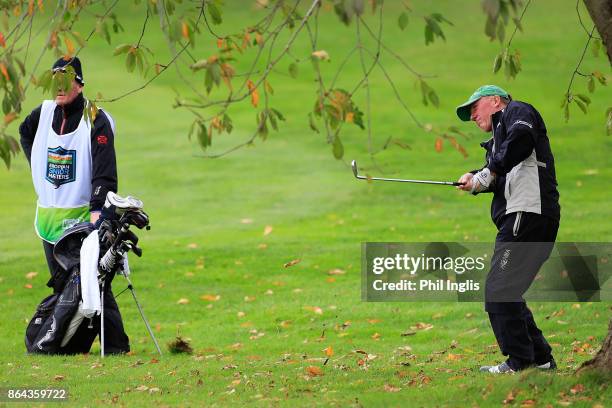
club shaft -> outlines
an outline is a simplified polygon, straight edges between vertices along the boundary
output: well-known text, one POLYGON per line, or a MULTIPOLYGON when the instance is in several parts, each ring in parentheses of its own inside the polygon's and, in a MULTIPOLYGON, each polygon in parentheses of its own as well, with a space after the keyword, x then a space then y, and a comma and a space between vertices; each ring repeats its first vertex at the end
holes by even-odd
POLYGON ((463 184, 455 182, 437 181, 421 180, 401 179, 387 178, 371 177, 367 177, 359 175, 357 177, 358 179, 369 180, 387 181, 394 182, 402 182, 409 183, 426 184, 441 185, 458 186, 463 184))

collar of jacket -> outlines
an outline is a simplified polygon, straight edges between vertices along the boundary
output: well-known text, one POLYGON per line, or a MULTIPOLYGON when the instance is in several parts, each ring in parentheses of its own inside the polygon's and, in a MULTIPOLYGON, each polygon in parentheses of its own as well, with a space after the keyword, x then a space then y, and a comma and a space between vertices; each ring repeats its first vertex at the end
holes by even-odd
POLYGON ((492 116, 492 124, 494 130, 495 128, 501 120, 502 117, 505 110, 505 108, 495 112, 492 116))
POLYGON ((66 117, 71 115, 74 113, 78 113, 83 111, 85 99, 82 93, 79 93, 77 97, 69 104, 64 106, 60 106, 66 117))

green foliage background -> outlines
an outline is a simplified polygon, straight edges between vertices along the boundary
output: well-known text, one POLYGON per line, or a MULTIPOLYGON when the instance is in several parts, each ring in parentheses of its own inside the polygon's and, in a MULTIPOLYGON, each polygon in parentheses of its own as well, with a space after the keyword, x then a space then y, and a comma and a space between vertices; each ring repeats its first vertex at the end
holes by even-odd
MULTIPOLYGON (((37 303, 49 292, 42 247, 33 230, 35 198, 25 157, 17 156, 10 171, 2 170, 0 249, 0 386, 68 386, 72 405, 95 405, 116 402, 130 406, 171 405, 225 405, 258 401, 262 405, 328 404, 401 405, 499 405, 511 392, 516 404, 531 399, 543 404, 569 400, 579 407, 610 402, 610 387, 598 377, 574 378, 573 369, 590 357, 605 336, 611 304, 533 304, 536 319, 552 343, 561 369, 555 376, 530 372, 505 378, 488 378, 473 370, 480 364, 501 361, 485 315, 480 304, 420 303, 369 304, 360 302, 360 242, 368 241, 494 241, 495 231, 488 215, 489 197, 474 197, 444 187, 356 182, 346 162, 334 160, 323 135, 309 131, 307 115, 317 96, 305 38, 297 42, 291 53, 301 59, 297 80, 288 76, 288 60, 269 81, 275 92, 270 104, 287 118, 265 141, 217 160, 198 159, 201 149, 186 138, 193 115, 171 107, 179 80, 172 68, 144 90, 112 104, 99 104, 112 114, 117 124, 116 144, 121 193, 141 197, 152 220, 152 231, 140 233, 143 259, 132 258, 133 281, 158 338, 164 345, 178 334, 191 340, 196 356, 156 356, 132 300, 125 294, 118 298, 135 355, 101 360, 94 354, 75 358, 26 356, 22 335, 37 303), (401 334, 421 321, 435 327, 404 338, 401 334), (377 357, 363 367, 357 348, 377 357), (308 376, 308 366, 321 367, 324 376, 308 376), (329 363, 322 366, 328 346, 335 351, 329 363), (217 302, 200 299, 202 295, 219 295, 217 302), (302 261, 288 269, 282 266, 295 258, 302 261), (336 267, 346 272, 342 275, 328 275, 336 267), (576 384, 583 384, 586 390, 571 393, 576 384), (31 271, 39 273, 30 281, 25 276, 31 271)), ((479 142, 487 137, 469 123, 459 123, 453 109, 481 84, 495 83, 538 108, 545 119, 556 161, 562 212, 558 241, 610 241, 610 138, 605 136, 604 113, 612 96, 609 88, 596 88, 587 116, 577 111, 566 124, 559 105, 587 36, 577 22, 573 1, 534 1, 513 44, 521 53, 522 71, 513 82, 492 74, 493 60, 500 47, 483 35, 485 19, 478 2, 411 2, 414 9, 403 32, 398 26, 399 2, 386 2, 384 41, 422 73, 437 75, 427 80, 440 97, 440 108, 424 107, 414 78, 390 56, 382 54, 383 63, 418 119, 441 129, 454 125, 473 136, 461 141, 470 155, 466 160, 446 142, 441 153, 434 149, 435 135, 420 130, 397 104, 383 76, 376 70, 371 79, 373 131, 376 148, 391 136, 411 146, 408 151, 393 145, 375 156, 382 169, 375 168, 368 157, 366 132, 352 125, 342 132, 346 160, 357 159, 367 173, 387 176, 451 180, 483 163, 479 142), (425 45, 423 16, 439 11, 455 25, 443 27, 447 41, 425 45)), ((137 73, 125 73, 125 63, 96 35, 81 53, 87 95, 117 96, 144 81, 137 73)), ((321 16, 320 48, 329 52, 331 63, 321 62, 324 71, 331 75, 355 40, 353 28, 342 26, 330 10, 321 16)), ((254 125, 255 110, 247 101, 230 109, 235 128, 231 135, 214 136, 212 149, 222 151, 249 137, 254 125)), ((121 2, 117 13, 126 31, 115 44, 137 41, 143 18, 131 4, 121 2)), ((258 17, 249 4, 227 1, 220 33, 258 17)), ((162 38, 151 27, 143 41, 161 62, 170 60, 162 38)), ((350 88, 361 78, 359 62, 355 59, 341 76, 338 86, 350 88)), ((204 58, 215 52, 215 40, 199 40, 193 53, 204 58)), ((583 67, 589 72, 609 64, 588 54, 583 67)), ((36 107, 43 96, 32 90, 24 106, 24 113, 36 107)), ((79 23, 85 33, 91 25, 86 17, 79 23)), ((117 294, 124 285, 118 278, 113 285, 117 294)), ((360 108, 364 103, 364 92, 355 97, 360 108)), ((42 63, 50 67, 54 58, 48 55, 42 63)), ((574 86, 588 89, 578 78, 574 86)), ((237 63, 238 73, 248 64, 237 63)))

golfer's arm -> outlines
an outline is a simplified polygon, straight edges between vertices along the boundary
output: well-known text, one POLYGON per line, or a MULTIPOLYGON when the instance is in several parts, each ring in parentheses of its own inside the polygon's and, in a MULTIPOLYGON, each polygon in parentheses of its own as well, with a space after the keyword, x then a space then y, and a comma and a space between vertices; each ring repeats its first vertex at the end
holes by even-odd
POLYGON ((517 110, 513 112, 508 112, 508 117, 504 119, 507 129, 507 136, 501 145, 491 157, 487 166, 491 172, 497 175, 505 175, 514 167, 531 155, 535 147, 535 143, 537 135, 534 129, 535 120, 533 116, 528 112, 517 110))
POLYGON ((114 134, 110 124, 104 114, 99 114, 94 122, 91 139, 92 153, 92 195, 90 201, 90 211, 94 212, 101 210, 108 191, 117 192, 117 176, 116 157, 114 145, 114 134))

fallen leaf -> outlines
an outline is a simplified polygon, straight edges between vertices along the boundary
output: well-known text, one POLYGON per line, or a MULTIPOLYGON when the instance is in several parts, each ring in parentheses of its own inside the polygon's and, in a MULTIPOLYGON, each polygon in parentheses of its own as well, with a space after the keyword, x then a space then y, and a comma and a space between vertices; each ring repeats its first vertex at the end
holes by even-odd
POLYGON ((421 330, 426 331, 432 329, 434 326, 431 324, 420 322, 415 325, 410 327, 413 330, 421 330))
POLYGON ((263 235, 266 236, 270 234, 273 230, 273 227, 269 225, 267 225, 264 229, 263 235))
POLYGON ((532 399, 530 399, 522 401, 520 407, 523 408, 527 408, 532 407, 536 405, 536 400, 532 399))
POLYGON ((187 248, 191 249, 195 249, 198 248, 198 244, 196 243, 191 243, 187 245, 187 248))
POLYGON ((571 393, 573 394, 577 394, 583 392, 585 389, 584 385, 580 384, 575 384, 570 390, 571 393))
POLYGON ((401 388, 393 386, 389 384, 385 384, 384 387, 384 391, 387 392, 398 392, 402 389, 401 388))
POLYGON ((253 220, 249 218, 244 218, 239 221, 243 224, 249 224, 253 223, 253 220))
POLYGON ((323 376, 323 372, 321 369, 321 368, 314 366, 309 366, 305 369, 307 373, 310 377, 323 376))
POLYGON ((288 268, 297 264, 302 261, 300 260, 302 259, 295 259, 283 264, 284 268, 288 268))
POLYGON ((307 310, 309 310, 315 313, 315 314, 322 315, 323 311, 320 307, 312 306, 305 306, 304 308, 307 310))
POLYGON ((328 271, 328 275, 344 275, 346 272, 344 270, 336 268, 337 269, 332 269, 328 271))
POLYGON ((240 311, 238 312, 237 313, 237 317, 241 318, 245 316, 245 313, 241 311, 240 311))
POLYGON ((244 299, 245 302, 251 302, 257 299, 255 298, 257 297, 251 296, 245 296, 244 299))
POLYGON ((38 275, 38 272, 30 272, 26 274, 26 279, 31 280, 38 275))
POLYGON ((512 390, 507 394, 506 399, 503 400, 503 404, 507 405, 508 404, 512 403, 515 399, 515 397, 514 390, 512 390))
POLYGON ((200 299, 211 302, 217 301, 220 299, 220 295, 205 294, 200 296, 200 299))
POLYGON ((65 378, 65 376, 61 375, 55 375, 54 378, 55 381, 63 381, 65 378))
POLYGON ((448 353, 447 358, 448 360, 452 361, 456 361, 461 359, 461 355, 450 353, 448 353))
POLYGON ((377 332, 375 333, 370 337, 375 340, 381 339, 379 338, 381 337, 380 333, 377 332))
POLYGON ((141 385, 135 388, 137 389, 135 390, 140 391, 146 391, 150 388, 149 387, 145 385, 141 385))
POLYGON ((332 357, 334 353, 332 346, 328 346, 328 347, 321 351, 324 351, 327 357, 332 357))
POLYGON ((189 299, 185 298, 180 298, 177 302, 177 304, 188 304, 190 302, 189 299))
POLYGON ((28 289, 32 289, 33 288, 32 284, 28 284, 30 283, 26 284, 25 283, 24 288, 28 289))

